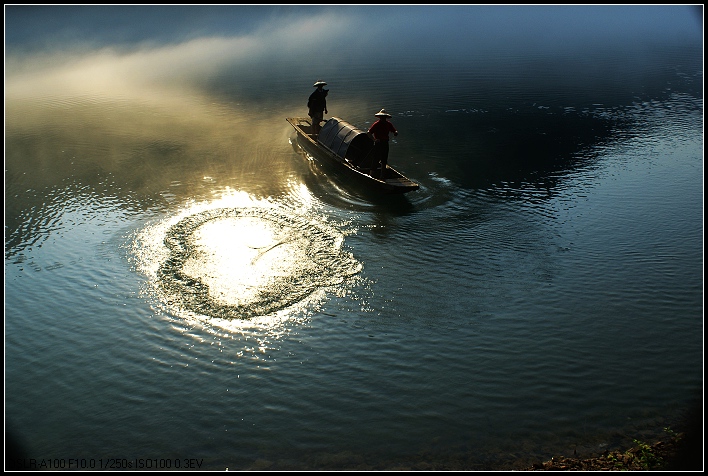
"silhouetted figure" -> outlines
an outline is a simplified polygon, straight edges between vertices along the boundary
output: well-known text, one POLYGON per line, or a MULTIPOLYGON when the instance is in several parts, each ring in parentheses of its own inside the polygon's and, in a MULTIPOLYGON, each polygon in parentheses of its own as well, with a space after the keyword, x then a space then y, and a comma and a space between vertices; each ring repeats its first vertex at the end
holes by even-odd
POLYGON ((329 91, 322 88, 328 84, 320 79, 312 85, 317 88, 310 96, 307 105, 309 110, 308 114, 312 120, 312 133, 317 135, 321 129, 320 124, 323 119, 323 112, 328 114, 326 103, 326 97, 329 91))
POLYGON ((385 179, 389 149, 389 132, 393 132, 394 136, 398 135, 396 128, 386 119, 391 117, 384 108, 374 115, 379 118, 368 130, 368 134, 373 137, 375 158, 377 162, 381 164, 381 172, 380 179, 385 179))

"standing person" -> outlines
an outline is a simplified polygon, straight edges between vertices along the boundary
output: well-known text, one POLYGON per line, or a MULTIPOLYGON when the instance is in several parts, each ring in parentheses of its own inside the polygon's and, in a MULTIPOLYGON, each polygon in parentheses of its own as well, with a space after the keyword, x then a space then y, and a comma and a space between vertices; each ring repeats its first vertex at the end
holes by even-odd
POLYGON ((320 128, 320 124, 323 119, 323 112, 328 114, 326 103, 326 97, 329 91, 322 88, 328 84, 320 79, 312 85, 317 88, 310 96, 307 105, 309 109, 308 115, 312 118, 312 131, 314 135, 318 135, 320 128))
POLYGON ((389 150, 389 132, 393 132, 394 136, 399 135, 393 124, 386 120, 392 116, 382 109, 374 115, 379 118, 374 124, 372 124, 368 131, 369 136, 373 138, 374 142, 374 150, 377 163, 381 163, 381 179, 384 179, 386 170, 389 150))

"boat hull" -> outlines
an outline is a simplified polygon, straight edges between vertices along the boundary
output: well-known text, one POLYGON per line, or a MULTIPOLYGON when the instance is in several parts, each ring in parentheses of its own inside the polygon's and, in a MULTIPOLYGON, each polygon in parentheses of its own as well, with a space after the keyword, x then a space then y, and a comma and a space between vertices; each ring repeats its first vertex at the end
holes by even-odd
POLYGON ((419 185, 389 166, 386 171, 385 178, 380 180, 380 168, 372 169, 354 165, 347 156, 342 157, 318 142, 310 132, 311 126, 309 118, 286 118, 293 127, 297 134, 297 140, 299 147, 315 159, 320 164, 348 181, 352 181, 368 190, 383 194, 404 194, 418 189, 419 185))

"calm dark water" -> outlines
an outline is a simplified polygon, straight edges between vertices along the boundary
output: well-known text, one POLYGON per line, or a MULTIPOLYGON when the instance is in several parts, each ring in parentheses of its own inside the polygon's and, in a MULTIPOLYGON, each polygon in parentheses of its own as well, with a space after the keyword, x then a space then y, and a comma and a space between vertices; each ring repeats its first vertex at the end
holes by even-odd
POLYGON ((123 7, 6 7, 5 208, 5 397, 7 427, 25 447, 25 456, 56 465, 45 469, 90 469, 111 464, 114 469, 180 469, 194 460, 207 469, 406 468, 425 463, 477 469, 507 467, 556 455, 592 454, 653 435, 676 422, 703 387, 703 83, 702 14, 689 7, 469 7, 123 7), (391 146, 390 163, 422 186, 404 197, 373 197, 327 175, 298 150, 287 116, 305 116, 307 99, 317 78, 329 82, 328 113, 366 129, 383 106, 400 132, 391 146))

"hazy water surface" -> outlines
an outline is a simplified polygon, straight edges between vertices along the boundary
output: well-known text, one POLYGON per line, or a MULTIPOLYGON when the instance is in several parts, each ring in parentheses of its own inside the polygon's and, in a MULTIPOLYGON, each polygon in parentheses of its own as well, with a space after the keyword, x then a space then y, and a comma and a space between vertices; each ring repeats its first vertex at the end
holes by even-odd
POLYGON ((703 272, 703 125, 702 16, 689 7, 469 7, 6 7, 5 208, 5 398, 7 423, 33 459, 108 461, 135 470, 138 464, 181 465, 194 458, 205 469, 406 468, 491 468, 563 454, 593 454, 672 425, 702 388, 703 272), (329 82, 328 113, 366 129, 384 106, 401 134, 392 142, 389 163, 421 185, 405 197, 374 197, 330 176, 299 150, 286 117, 305 116, 307 99, 317 78, 329 82))

